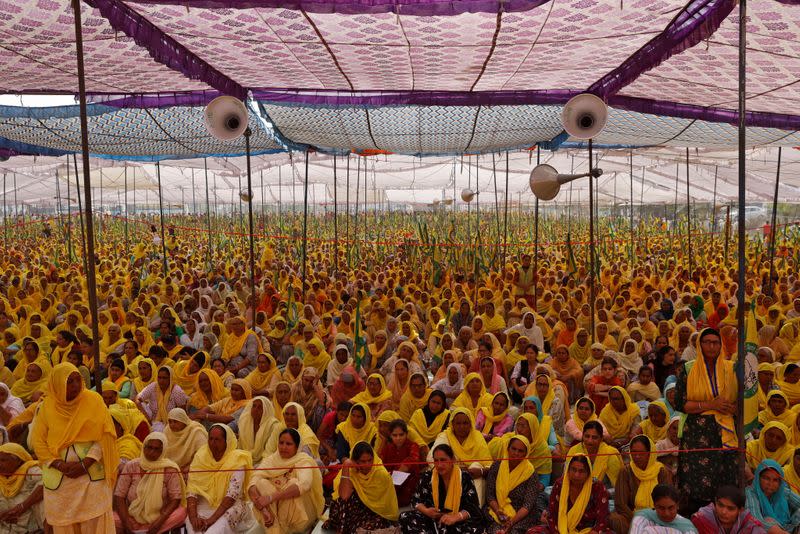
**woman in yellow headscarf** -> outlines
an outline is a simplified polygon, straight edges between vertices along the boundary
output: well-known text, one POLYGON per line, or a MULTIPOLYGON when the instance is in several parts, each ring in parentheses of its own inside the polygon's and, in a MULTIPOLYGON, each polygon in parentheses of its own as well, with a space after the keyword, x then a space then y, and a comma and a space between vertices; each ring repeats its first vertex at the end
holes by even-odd
POLYGON ((237 449, 237 440, 231 428, 222 424, 214 424, 209 431, 207 444, 198 451, 190 467, 187 488, 187 498, 188 520, 186 526, 189 534, 204 532, 247 532, 257 524, 246 501, 246 490, 249 486, 251 472, 253 465, 250 453, 237 449))
POLYGON ((610 525, 608 521, 608 493, 602 482, 591 477, 593 471, 591 462, 586 455, 579 454, 568 458, 566 463, 564 476, 556 481, 551 491, 547 525, 544 531, 548 534, 588 534, 592 531, 602 533, 611 532, 610 525))
POLYGON ((415 411, 425 406, 431 393, 431 389, 427 387, 428 383, 426 374, 422 372, 414 372, 409 379, 408 386, 402 394, 397 411, 401 419, 407 422, 415 411))
POLYGON ((6 513, 11 513, 15 517, 6 517, 3 522, 3 527, 12 533, 17 533, 38 531, 43 528, 44 522, 41 487, 41 470, 37 461, 21 446, 15 443, 7 443, 0 446, 0 459, 4 460, 3 465, 9 471, 0 471, 0 508, 6 513))
POLYGON ((780 465, 784 465, 791 460, 794 448, 789 441, 792 435, 791 430, 782 423, 774 421, 765 425, 762 429, 757 440, 753 440, 747 444, 747 452, 746 457, 748 465, 754 471, 762 461, 768 459, 775 460, 780 465))
POLYGON ((583 429, 583 440, 569 449, 568 456, 579 454, 588 456, 592 466, 592 476, 605 484, 606 478, 613 486, 617 481, 618 475, 624 463, 618 450, 603 441, 603 427, 599 420, 586 422, 583 429))
POLYGON ((101 534, 115 531, 112 509, 112 491, 115 484, 119 459, 116 446, 116 434, 113 422, 100 395, 85 389, 80 373, 72 364, 62 363, 55 367, 49 378, 46 394, 31 431, 30 442, 38 459, 43 465, 44 503, 45 515, 55 534, 65 534, 77 531, 101 534))
POLYGON ((221 379, 217 373, 211 369, 206 368, 200 370, 196 375, 194 391, 190 398, 188 405, 188 409, 190 412, 204 408, 230 395, 230 394, 225 388, 221 379))
POLYGON ((491 406, 493 396, 487 392, 482 379, 479 373, 474 372, 468 374, 463 381, 464 385, 464 389, 456 398, 451 405, 451 409, 460 408, 464 408, 470 412, 471 417, 476 417, 478 409, 482 407, 487 408, 491 406))
POLYGON ((11 395, 20 398, 26 406, 35 400, 40 395, 46 391, 46 387, 50 372, 50 367, 43 361, 38 360, 27 365, 26 371, 22 378, 14 381, 10 391, 11 395))
POLYGON ((784 424, 790 429, 793 427, 797 412, 789 409, 789 401, 785 394, 779 390, 771 390, 768 395, 765 408, 759 412, 758 416, 759 424, 764 425, 773 421, 778 421, 784 424))
POLYGON ((117 438, 116 443, 121 463, 129 461, 139 457, 142 451, 142 443, 134 434, 138 425, 141 420, 141 413, 136 410, 129 410, 117 404, 112 404, 108 409, 114 422, 117 438))
POLYGON ((373 445, 377 436, 377 429, 371 418, 369 407, 364 404, 354 404, 351 408, 348 416, 346 420, 338 424, 336 428, 336 446, 337 458, 341 460, 349 456, 352 449, 356 443, 363 442, 373 445))
POLYGON ((261 461, 264 454, 265 445, 270 438, 278 429, 280 424, 275 417, 272 403, 264 397, 255 397, 247 403, 238 421, 239 435, 239 447, 243 450, 250 451, 254 462, 261 461))
POLYGON ((314 337, 306 344, 305 349, 302 354, 303 363, 305 367, 315 367, 321 375, 326 369, 332 358, 326 350, 324 345, 320 339, 314 337))
POLYGON ((666 438, 670 420, 669 411, 664 401, 659 400, 650 403, 648 406, 648 417, 641 423, 640 427, 641 433, 656 443, 666 438))
POLYGON ((185 474, 195 455, 207 443, 207 430, 199 423, 191 420, 182 408, 173 408, 168 415, 168 423, 163 431, 167 439, 167 444, 165 448, 165 454, 167 458, 175 462, 185 474))
POLYGON ((143 391, 145 387, 152 383, 156 380, 157 372, 157 367, 154 361, 149 358, 142 358, 137 365, 138 370, 137 377, 133 379, 133 384, 136 391, 139 392, 143 391))
POLYGON ((379 373, 373 373, 367 378, 366 385, 366 389, 352 397, 351 401, 355 404, 361 403, 369 407, 372 419, 376 418, 384 411, 392 409, 392 393, 386 386, 383 376, 379 373))
POLYGON ((657 460, 654 441, 645 436, 637 436, 630 443, 631 462, 621 470, 615 488, 615 512, 610 515, 609 519, 614 532, 628 532, 635 512, 644 509, 652 509, 654 506, 651 494, 656 485, 661 484, 671 485, 673 477, 670 470, 657 460))
POLYGON ((206 424, 213 423, 221 423, 227 425, 238 419, 244 407, 252 397, 252 390, 249 383, 243 379, 235 379, 232 384, 229 395, 191 414, 189 418, 199 421, 206 421, 206 424))
POLYGON ((619 386, 613 386, 609 391, 609 402, 603 409, 599 415, 599 419, 615 443, 627 443, 632 436, 635 428, 641 419, 640 411, 637 405, 632 402, 626 390, 619 386))
POLYGON ((185 484, 178 465, 166 456, 168 443, 165 434, 158 432, 153 432, 144 439, 141 456, 126 463, 121 471, 120 478, 114 493, 116 507, 115 520, 118 529, 124 528, 130 531, 151 531, 166 532, 183 525, 186 519, 185 494, 185 484))
POLYGON ((256 367, 244 378, 251 384, 254 395, 271 395, 278 382, 281 381, 281 375, 274 358, 269 353, 262 353, 258 355, 256 367))
POLYGON ((390 527, 398 518, 398 503, 391 476, 368 443, 359 442, 353 445, 351 456, 343 462, 342 469, 334 480, 333 498, 329 512, 329 519, 322 527, 327 530, 342 531, 346 527, 350 532, 360 528, 369 531, 390 527))
MULTIPOLYGON (((451 410, 451 415, 449 428, 442 432, 437 438, 431 450, 435 450, 436 446, 443 443, 448 445, 452 448, 462 467, 468 471, 474 482, 479 496, 484 495, 485 481, 485 476, 492 462, 492 458, 485 439, 480 431, 476 430, 474 418, 469 410, 464 408, 456 408, 451 410)), ((432 462, 432 453, 428 454, 428 462, 432 462)))
POLYGON ((22 342, 22 346, 21 357, 17 356, 18 363, 13 372, 14 381, 22 379, 27 372, 28 365, 35 362, 39 364, 42 369, 44 374, 48 374, 50 367, 50 362, 43 354, 39 345, 29 338, 22 342))
POLYGON ((279 432, 277 450, 262 461, 253 475, 249 486, 248 492, 257 516, 266 529, 267 534, 297 534, 307 532, 317 521, 323 512, 325 504, 320 471, 312 457, 300 450, 301 438, 295 429, 285 429, 279 432))
POLYGON ((536 510, 535 497, 538 493, 538 479, 534 476, 535 468, 527 458, 531 453, 531 447, 528 438, 518 434, 512 434, 508 440, 503 454, 504 458, 494 462, 487 475, 487 501, 489 518, 493 523, 489 528, 492 533, 502 528, 504 532, 514 533, 518 532, 523 533, 538 523, 540 518, 532 512, 536 510))
POLYGON ((409 430, 413 429, 424 441, 428 448, 433 443, 449 422, 450 412, 447 406, 445 394, 438 390, 434 390, 428 395, 428 400, 425 406, 413 412, 409 422, 409 430))

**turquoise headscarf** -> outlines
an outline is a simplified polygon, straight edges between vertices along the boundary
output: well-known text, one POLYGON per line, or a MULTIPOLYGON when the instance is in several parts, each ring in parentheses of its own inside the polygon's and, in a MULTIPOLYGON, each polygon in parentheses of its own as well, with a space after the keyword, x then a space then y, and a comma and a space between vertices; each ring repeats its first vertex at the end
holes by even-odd
POLYGON ((639 516, 646 518, 649 521, 657 526, 673 529, 685 534, 698 532, 697 530, 691 521, 679 515, 678 514, 672 522, 666 523, 659 518, 657 512, 651 508, 649 509, 645 509, 635 512, 634 517, 639 516))
POLYGON ((777 523, 785 530, 793 531, 795 525, 790 525, 792 517, 790 513, 787 495, 788 489, 787 485, 784 479, 784 472, 781 466, 775 460, 767 459, 761 462, 758 466, 755 473, 755 478, 751 486, 746 489, 755 495, 757 502, 758 500, 759 510, 749 510, 756 518, 766 525, 771 524, 770 520, 777 523), (760 476, 765 469, 772 469, 779 475, 781 479, 779 488, 772 496, 768 497, 763 493, 760 483, 760 476))
POLYGON ((534 403, 537 407, 537 420, 541 423, 543 417, 541 400, 536 396, 528 396, 523 401, 523 406, 525 401, 530 401, 534 403))

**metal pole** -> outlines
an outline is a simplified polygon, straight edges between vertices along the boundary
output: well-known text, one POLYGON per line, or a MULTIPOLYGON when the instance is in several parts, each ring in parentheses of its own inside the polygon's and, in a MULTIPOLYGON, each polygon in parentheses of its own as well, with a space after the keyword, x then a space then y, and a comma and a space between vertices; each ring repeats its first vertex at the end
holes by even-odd
MULTIPOLYGON (((76 195, 78 200, 79 214, 79 220, 81 232, 82 251, 84 271, 88 273, 88 258, 87 247, 86 232, 84 226, 82 201, 81 200, 80 183, 78 178, 77 161, 76 154, 73 153, 73 161, 75 172, 76 191, 77 191, 76 195)), ((87 189, 89 188, 85 188, 85 194, 87 189)))
POLYGON ((124 211, 125 215, 124 224, 125 248, 126 253, 126 257, 129 257, 129 241, 128 218, 128 168, 126 164, 124 171, 124 197, 125 207, 124 211))
POLYGON ((773 203, 771 221, 769 255, 769 262, 770 266, 768 290, 765 293, 773 297, 775 268, 774 267, 775 245, 776 234, 777 230, 776 226, 778 197, 780 177, 782 153, 782 147, 779 147, 778 152, 778 157, 776 175, 775 191, 773 199, 773 203))
POLYGON ((302 257, 302 284, 301 289, 303 301, 305 301, 305 286, 307 274, 307 230, 308 208, 308 152, 306 149, 305 154, 305 175, 304 198, 303 238, 302 257))
POLYGON ((192 192, 192 213, 193 215, 197 213, 196 195, 195 184, 195 170, 193 167, 191 170, 192 192))
MULTIPOLYGON (((66 230, 63 225, 62 212, 61 202, 60 187, 58 176, 58 169, 56 169, 55 182, 56 180, 57 215, 58 224, 62 235, 66 237, 66 230)), ((67 255, 69 252, 69 247, 67 242, 67 255)))
MULTIPOLYGON (((253 203, 253 195, 252 184, 251 167, 250 144, 251 130, 248 126, 244 133, 246 149, 246 163, 247 177, 248 199, 249 245, 249 260, 250 274, 251 296, 251 312, 252 328, 255 329, 256 325, 256 313, 257 301, 255 277, 254 238, 253 203)), ((263 172, 262 174, 262 185, 263 183, 263 172)))
MULTIPOLYGON (((533 262, 534 271, 533 282, 534 280, 533 311, 537 310, 537 289, 538 283, 536 279, 538 276, 538 263, 539 241, 539 198, 536 196, 534 207, 534 264, 533 262)), ((537 167, 540 163, 540 147, 537 143, 537 167)))
POLYGON ((503 267, 506 263, 507 254, 508 222, 508 205, 509 183, 509 154, 506 150, 506 165, 505 188, 504 224, 503 253, 503 267))
POLYGON ((278 165, 279 177, 279 185, 278 208, 278 215, 279 229, 279 233, 282 233, 283 229, 282 220, 282 165, 278 165))
POLYGON ((714 185, 713 189, 712 210, 712 241, 717 230, 716 203, 717 186, 718 172, 718 166, 715 166, 714 185))
POLYGON ((346 219, 345 217, 346 225, 346 240, 348 244, 347 248, 349 249, 350 232, 349 233, 350 220, 349 215, 350 211, 349 207, 350 189, 350 156, 349 152, 347 157, 346 172, 346 219))
POLYGON ((593 344, 595 340, 595 254, 594 231, 594 213, 593 190, 593 160, 592 156, 593 146, 593 142, 590 138, 588 142, 589 162, 589 204, 590 208, 589 219, 589 244, 590 266, 591 271, 589 281, 590 296, 591 330, 591 339, 593 344))
POLYGON ((361 159, 357 154, 357 169, 356 178, 357 176, 356 189, 355 209, 354 218, 354 243, 357 239, 358 233, 358 221, 359 199, 360 191, 359 187, 360 183, 360 171, 361 159))
POLYGON ((71 189, 69 167, 69 163, 67 159, 67 164, 66 168, 67 172, 67 180, 66 178, 67 186, 67 235, 69 255, 70 263, 73 259, 72 231, 71 222, 71 189))
POLYGON ((747 0, 739 0, 739 32, 738 111, 739 115, 738 128, 738 260, 737 315, 737 324, 738 334, 736 370, 738 388, 736 428, 739 448, 741 452, 738 456, 739 464, 739 486, 743 489, 745 483, 744 400, 745 342, 746 338, 745 321, 745 304, 746 234, 745 216, 746 198, 746 169, 745 164, 746 148, 746 32, 747 0))
POLYGON ((163 260, 163 275, 166 280, 168 270, 167 261, 167 257, 165 237, 164 222, 163 200, 162 187, 160 172, 160 164, 157 160, 156 165, 157 179, 158 183, 159 203, 160 226, 161 234, 161 241, 163 260))
POLYGON ((338 206, 337 183, 337 159, 334 153, 333 160, 334 195, 334 270, 338 272, 338 250, 339 252, 338 243, 338 206))
POLYGON ((81 21, 80 0, 72 0, 75 31, 80 112, 81 140, 81 147, 84 183, 86 217, 87 249, 87 269, 86 274, 93 344, 92 348, 94 364, 94 376, 96 392, 102 393, 99 344, 100 340, 95 265, 93 223, 89 153, 88 123, 83 48, 81 21))
POLYGON ((203 157, 205 181, 206 195, 206 218, 208 234, 208 244, 206 256, 207 258, 207 263, 210 268, 211 257, 213 249, 210 210, 209 185, 208 174, 207 159, 203 157))
POLYGON ((630 155, 630 207, 629 211, 630 229, 630 234, 629 238, 630 242, 630 259, 631 265, 633 264, 635 252, 634 235, 634 220, 633 211, 634 201, 633 158, 633 154, 631 150, 630 155))
POLYGON ((4 246, 7 247, 8 235, 7 210, 7 174, 3 172, 3 215, 4 237, 4 246))
POLYGON ((686 167, 687 207, 687 244, 688 248, 689 270, 690 278, 694 268, 694 262, 692 245, 691 226, 691 211, 690 188, 690 180, 689 176, 690 170, 689 151, 689 147, 686 147, 686 167))

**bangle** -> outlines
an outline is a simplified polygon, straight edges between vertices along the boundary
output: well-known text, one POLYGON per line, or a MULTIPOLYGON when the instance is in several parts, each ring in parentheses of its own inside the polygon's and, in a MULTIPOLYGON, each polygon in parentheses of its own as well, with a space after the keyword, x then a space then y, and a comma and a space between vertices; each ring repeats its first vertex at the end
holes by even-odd
POLYGON ((348 479, 349 481, 350 477, 346 475, 342 475, 341 474, 340 479, 348 479))

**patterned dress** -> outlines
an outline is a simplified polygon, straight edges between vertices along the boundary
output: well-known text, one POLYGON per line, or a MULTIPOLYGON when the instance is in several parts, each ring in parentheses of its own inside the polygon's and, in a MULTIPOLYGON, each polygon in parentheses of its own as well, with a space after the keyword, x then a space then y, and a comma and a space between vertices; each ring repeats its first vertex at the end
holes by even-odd
MULTIPOLYGON (((470 515, 467 520, 448 526, 434 525, 434 521, 415 509, 418 504, 428 507, 434 507, 432 488, 432 472, 429 471, 421 475, 419 483, 411 501, 412 511, 400 513, 399 521, 403 534, 417 534, 425 532, 436 532, 440 534, 476 534, 484 532, 483 515, 478 502, 478 496, 471 478, 467 473, 463 473, 461 479, 462 485, 461 492, 460 511, 465 511, 470 515)), ((443 482, 440 479, 440 497, 446 494, 443 482)))
MULTIPOLYGON (((737 453, 724 451, 679 452, 677 473, 678 479, 677 486, 681 495, 680 513, 687 518, 701 507, 713 501, 716 489, 724 485, 737 485, 737 453)), ((687 414, 679 450, 706 449, 722 448, 721 429, 713 415, 687 414)), ((687 400, 687 382, 688 374, 684 365, 680 365, 677 370, 676 394, 674 408, 684 413, 687 400)), ((703 364, 702 359, 698 359, 698 364, 703 364)))
MULTIPOLYGON (((506 531, 507 534, 523 534, 530 528, 538 524, 542 513, 547 508, 547 500, 543 491, 545 487, 538 481, 538 476, 534 475, 509 492, 512 507, 516 510, 523 508, 528 509, 528 514, 525 518, 514 525, 511 530, 506 531)), ((486 520, 488 525, 487 532, 493 534, 503 530, 504 526, 496 522, 489 512, 488 502, 496 499, 496 485, 500 462, 495 462, 491 467, 487 475, 487 488, 485 512, 486 520)))
POLYGON ((373 511, 364 504, 358 495, 357 491, 353 491, 349 499, 345 500, 340 498, 332 501, 330 506, 329 515, 329 519, 323 525, 323 530, 331 530, 341 534, 355 534, 359 528, 369 531, 382 529, 390 527, 392 523, 373 511))
MULTIPOLYGON (((603 483, 593 479, 589 502, 576 530, 590 529, 600 534, 613 534, 608 521, 609 514, 609 495, 603 483)), ((564 480, 563 477, 555 481, 550 498, 547 515, 547 525, 535 527, 528 531, 528 534, 559 534, 558 526, 559 498, 564 480)))

